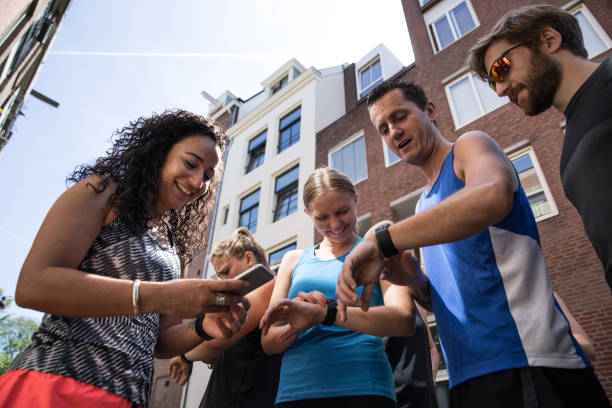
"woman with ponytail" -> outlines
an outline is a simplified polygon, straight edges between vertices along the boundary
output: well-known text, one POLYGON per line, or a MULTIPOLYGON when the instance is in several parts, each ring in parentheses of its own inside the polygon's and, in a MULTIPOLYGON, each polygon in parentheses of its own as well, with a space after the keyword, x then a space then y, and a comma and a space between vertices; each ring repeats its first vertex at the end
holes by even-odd
MULTIPOLYGON (((208 408, 243 407, 273 407, 279 379, 281 356, 266 356, 261 345, 261 331, 258 327, 259 322, 268 306, 275 280, 274 279, 246 295, 251 304, 246 321, 238 332, 229 339, 214 339, 204 342, 192 350, 171 360, 169 371, 173 379, 180 385, 184 385, 191 375, 193 361, 201 361, 213 365, 213 370, 200 406, 208 408)), ((223 280, 232 279, 256 264, 268 265, 264 251, 246 228, 241 227, 230 237, 217 244, 212 251, 210 259, 219 278, 223 280)))

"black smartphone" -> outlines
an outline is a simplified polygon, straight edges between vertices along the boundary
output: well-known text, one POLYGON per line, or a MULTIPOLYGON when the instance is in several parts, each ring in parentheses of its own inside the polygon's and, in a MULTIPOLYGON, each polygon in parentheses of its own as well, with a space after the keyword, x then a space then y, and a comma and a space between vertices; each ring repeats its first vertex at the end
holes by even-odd
POLYGON ((234 292, 244 296, 254 290, 273 279, 275 276, 273 272, 267 267, 262 264, 257 264, 247 270, 234 278, 232 279, 237 279, 244 280, 249 282, 249 286, 239 291, 234 292))

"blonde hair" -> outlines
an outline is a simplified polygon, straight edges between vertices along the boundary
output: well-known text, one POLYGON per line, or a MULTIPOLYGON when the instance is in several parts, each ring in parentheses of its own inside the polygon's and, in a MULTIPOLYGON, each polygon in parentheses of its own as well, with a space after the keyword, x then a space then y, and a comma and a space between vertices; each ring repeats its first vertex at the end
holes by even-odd
POLYGON ((234 257, 241 259, 245 254, 248 251, 252 252, 255 257, 257 262, 262 264, 268 267, 268 262, 265 255, 265 252, 259 243, 254 238, 248 229, 244 227, 240 227, 234 232, 232 236, 221 241, 214 247, 209 257, 210 261, 214 258, 225 256, 234 257))
POLYGON ((325 167, 315 169, 310 175, 306 181, 303 192, 303 202, 305 207, 309 208, 310 203, 317 197, 329 191, 342 191, 350 193, 353 197, 356 193, 353 184, 347 176, 341 172, 333 168, 325 167))

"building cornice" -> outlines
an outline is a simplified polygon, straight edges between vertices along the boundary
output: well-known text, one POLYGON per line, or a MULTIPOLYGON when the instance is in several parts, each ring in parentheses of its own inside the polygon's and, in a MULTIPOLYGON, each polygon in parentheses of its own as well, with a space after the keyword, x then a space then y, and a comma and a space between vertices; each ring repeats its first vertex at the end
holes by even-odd
POLYGON ((288 84, 285 88, 273 95, 266 101, 250 112, 244 118, 240 120, 226 131, 229 138, 233 138, 239 135, 246 129, 252 125, 258 120, 276 108, 292 96, 307 86, 308 84, 321 78, 320 72, 312 66, 288 84))

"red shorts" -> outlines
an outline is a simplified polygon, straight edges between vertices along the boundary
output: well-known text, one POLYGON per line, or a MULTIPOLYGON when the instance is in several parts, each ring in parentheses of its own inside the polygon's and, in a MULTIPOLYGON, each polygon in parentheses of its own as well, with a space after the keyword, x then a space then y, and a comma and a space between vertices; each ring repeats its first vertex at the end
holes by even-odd
POLYGON ((118 408, 130 408, 134 406, 132 402, 127 399, 100 388, 65 376, 29 370, 11 370, 0 377, 0 407, 20 408, 33 407, 44 408, 82 407, 118 408))

